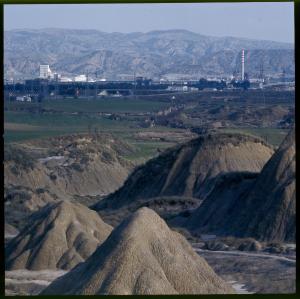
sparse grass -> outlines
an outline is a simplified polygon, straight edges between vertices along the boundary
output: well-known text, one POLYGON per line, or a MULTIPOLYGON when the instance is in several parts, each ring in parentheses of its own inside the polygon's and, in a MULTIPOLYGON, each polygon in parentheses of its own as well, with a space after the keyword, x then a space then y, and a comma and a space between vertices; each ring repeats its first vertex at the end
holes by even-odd
POLYGON ((31 169, 33 169, 35 164, 33 155, 32 155, 25 151, 19 148, 17 148, 13 146, 6 146, 4 152, 4 160, 5 162, 12 161, 14 162, 17 168, 13 170, 16 174, 18 168, 31 169))
POLYGON ((138 161, 143 162, 159 153, 158 149, 162 151, 167 148, 172 146, 173 144, 172 143, 162 142, 132 142, 132 144, 137 148, 136 153, 125 156, 126 159, 133 161, 138 161))
POLYGON ((263 139, 270 144, 277 147, 283 140, 287 134, 289 130, 287 129, 267 128, 230 128, 226 129, 222 129, 223 132, 230 133, 242 133, 257 136, 263 139))

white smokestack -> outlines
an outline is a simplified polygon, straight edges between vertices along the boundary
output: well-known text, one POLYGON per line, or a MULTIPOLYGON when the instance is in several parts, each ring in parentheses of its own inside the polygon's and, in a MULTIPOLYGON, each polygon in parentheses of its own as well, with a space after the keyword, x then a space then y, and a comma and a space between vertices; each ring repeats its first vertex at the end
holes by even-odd
POLYGON ((242 49, 242 54, 241 58, 242 66, 242 76, 241 74, 242 78, 242 82, 244 79, 244 64, 245 60, 244 55, 244 49, 242 49))

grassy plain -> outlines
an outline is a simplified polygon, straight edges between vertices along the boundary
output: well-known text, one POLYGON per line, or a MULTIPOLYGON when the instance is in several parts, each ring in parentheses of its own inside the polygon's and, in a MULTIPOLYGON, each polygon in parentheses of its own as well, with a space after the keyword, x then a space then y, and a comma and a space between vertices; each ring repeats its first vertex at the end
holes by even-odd
MULTIPOLYGON (((163 149, 175 144, 171 142, 148 140, 149 141, 138 140, 132 136, 137 132, 148 131, 168 131, 171 133, 175 131, 181 131, 181 129, 173 129, 168 127, 158 126, 151 128, 143 128, 139 126, 139 122, 143 121, 150 113, 166 108, 170 105, 169 96, 165 96, 161 98, 158 96, 150 99, 134 98, 88 99, 67 99, 61 100, 47 99, 40 103, 14 102, 5 102, 4 121, 5 121, 4 132, 5 143, 14 142, 21 142, 30 139, 37 139, 77 133, 82 133, 109 132, 125 140, 139 149, 137 153, 134 157, 127 157, 130 159, 142 159, 146 157, 150 157, 157 153, 157 149, 163 149), (101 113, 122 114, 121 119, 111 119, 106 115, 101 113)), ((183 112, 197 113, 197 108, 205 114, 205 108, 219 106, 225 103, 215 98, 216 93, 197 93, 189 95, 180 95, 179 99, 187 97, 187 106, 183 112), (205 99, 203 103, 204 107, 201 106, 202 101, 197 101, 201 98, 205 99), (194 101, 194 105, 190 105, 194 101)), ((262 128, 240 127, 234 128, 221 129, 226 132, 241 132, 254 135, 261 137, 274 146, 278 146, 286 134, 288 130, 272 128, 262 128)), ((202 125, 202 118, 206 115, 199 115, 199 117, 184 119, 185 124, 191 122, 196 125, 202 125)), ((243 101, 235 103, 231 104, 238 107, 245 104, 243 101)), ((225 92, 216 94, 223 99, 225 92)), ((241 96, 239 93, 235 96, 241 96)), ((292 99, 288 100, 292 103, 292 99)))
POLYGON ((5 142, 18 141, 34 138, 44 138, 52 136, 74 133, 93 131, 96 129, 99 131, 106 131, 125 130, 129 129, 130 124, 126 121, 117 121, 111 120, 101 117, 96 118, 85 115, 75 115, 53 114, 46 114, 48 113, 39 114, 27 112, 5 112, 4 121, 9 124, 5 130, 5 134, 4 136, 5 142), (19 124, 14 129, 11 124, 19 124), (29 131, 28 125, 32 127, 29 131))
POLYGON ((100 115, 101 113, 149 113, 159 110, 168 106, 169 104, 164 102, 130 99, 94 100, 72 99, 64 100, 47 100, 40 103, 15 102, 5 103, 4 122, 4 137, 5 143, 16 142, 22 142, 31 139, 37 139, 80 133, 89 133, 102 132, 111 133, 123 139, 136 147, 136 154, 128 159, 142 161, 151 157, 157 153, 157 149, 163 149, 172 145, 175 143, 155 141, 140 141, 133 137, 135 133, 143 131, 171 131, 176 129, 171 129, 165 127, 141 128, 138 124, 140 118, 136 118, 129 116, 118 120, 110 119, 106 116, 100 115))
POLYGON ((5 105, 8 110, 25 108, 23 109, 37 108, 49 110, 53 110, 59 112, 66 112, 70 113, 74 112, 91 113, 103 112, 108 113, 124 113, 129 112, 133 113, 144 112, 150 112, 159 110, 168 106, 168 103, 153 100, 146 100, 131 98, 116 98, 108 99, 103 99, 50 99, 44 100, 40 103, 14 102, 6 103, 5 105))

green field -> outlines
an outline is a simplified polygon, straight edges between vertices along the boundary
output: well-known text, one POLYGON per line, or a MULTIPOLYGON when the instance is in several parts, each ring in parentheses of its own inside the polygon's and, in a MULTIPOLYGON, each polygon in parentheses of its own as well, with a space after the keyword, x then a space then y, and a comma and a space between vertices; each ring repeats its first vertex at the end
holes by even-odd
MULTIPOLYGON (((148 100, 130 98, 126 99, 113 99, 109 100, 105 99, 91 100, 77 99, 55 100, 46 100, 41 103, 5 102, 4 120, 5 124, 4 137, 5 143, 15 142, 19 142, 31 139, 37 139, 77 133, 96 133, 107 132, 123 139, 137 148, 137 152, 131 157, 126 157, 131 160, 142 160, 158 154, 157 148, 164 149, 173 145, 173 143, 157 141, 145 141, 137 140, 133 137, 134 133, 142 131, 172 131, 173 129, 166 127, 156 127, 147 129, 139 127, 138 122, 146 117, 144 116, 136 117, 132 115, 128 115, 118 120, 113 120, 99 114, 99 112, 114 113, 127 113, 152 112, 167 107, 170 103, 148 100), (39 113, 39 109, 44 109, 44 113, 39 113)), ((287 130, 271 128, 229 128, 222 130, 226 132, 240 132, 258 136, 263 138, 269 143, 275 146, 279 145, 287 133, 287 130)))
POLYGON ((136 132, 149 130, 154 131, 171 131, 173 130, 165 127, 143 128, 138 127, 138 122, 134 117, 126 116, 126 119, 112 120, 104 116, 99 115, 95 112, 119 113, 132 112, 151 112, 167 106, 167 103, 134 99, 124 100, 115 99, 110 101, 106 100, 72 100, 58 100, 46 101, 40 104, 36 103, 30 103, 16 102, 6 103, 4 116, 5 126, 4 137, 5 143, 16 142, 20 142, 32 139, 38 139, 78 133, 82 133, 109 132, 133 145, 136 149, 135 154, 127 157, 129 160, 142 162, 158 153, 157 149, 163 149, 173 145, 172 143, 147 141, 145 142, 135 140, 133 136, 136 132), (39 113, 37 107, 48 110, 43 113, 39 113), (70 114, 73 112, 84 112, 78 113, 70 114))
POLYGON ((40 103, 14 102, 9 102, 5 103, 5 107, 9 110, 18 109, 30 109, 39 108, 49 110, 54 110, 54 111, 71 113, 75 112, 88 113, 97 113, 101 112, 112 113, 124 113, 129 112, 133 113, 144 112, 150 112, 159 110, 168 107, 169 103, 152 100, 144 100, 131 98, 125 99, 114 98, 116 99, 71 99, 57 100, 53 99, 49 100, 44 100, 40 103))
POLYGON ((26 112, 5 112, 4 119, 6 123, 10 124, 9 129, 5 129, 4 136, 5 142, 18 141, 34 138, 42 138, 79 132, 94 132, 96 128, 97 132, 104 131, 109 131, 128 130, 132 122, 124 121, 117 121, 108 119, 101 117, 92 117, 84 115, 43 114, 38 114, 26 112), (27 125, 33 126, 32 129, 22 129, 22 125, 26 126, 27 125), (15 128, 11 125, 15 124, 15 128))
POLYGON ((130 122, 126 120, 118 120, 120 121, 111 120, 107 118, 99 116, 87 115, 71 115, 43 113, 43 114, 34 113, 26 112, 9 112, 4 113, 4 121, 9 123, 26 124, 34 126, 47 127, 53 128, 54 127, 59 130, 64 129, 61 127, 71 127, 75 129, 81 128, 85 127, 87 129, 89 125, 98 126, 104 128, 119 127, 121 128, 130 124, 130 122))
POLYGON ((131 98, 125 99, 113 99, 76 99, 54 100, 45 100, 41 103, 13 102, 5 102, 4 122, 9 125, 5 127, 4 142, 21 141, 33 138, 43 138, 65 134, 80 132, 108 131, 115 133, 130 132, 132 128, 137 127, 137 122, 131 117, 126 117, 126 120, 112 120, 98 114, 101 113, 145 113, 159 110, 168 106, 168 103, 151 100, 143 100, 131 98), (34 126, 29 129, 23 129, 26 125, 34 126), (38 113, 43 109, 45 113, 38 113), (13 124, 19 124, 14 126, 13 124))

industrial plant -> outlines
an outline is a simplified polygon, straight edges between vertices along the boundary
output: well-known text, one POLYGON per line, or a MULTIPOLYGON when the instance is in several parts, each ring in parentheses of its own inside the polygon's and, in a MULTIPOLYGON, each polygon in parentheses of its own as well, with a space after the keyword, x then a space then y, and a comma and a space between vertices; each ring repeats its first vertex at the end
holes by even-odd
POLYGON ((96 73, 94 77, 87 74, 79 74, 71 78, 56 72, 52 72, 49 65, 40 65, 39 70, 39 77, 18 82, 14 82, 14 80, 7 80, 4 85, 4 96, 5 100, 29 101, 34 100, 40 101, 44 98, 66 98, 70 97, 77 98, 82 97, 87 98, 91 97, 94 98, 110 96, 116 97, 136 95, 150 95, 180 92, 195 92, 205 90, 211 90, 220 91, 226 89, 240 89, 242 90, 263 88, 276 86, 282 89, 294 89, 294 82, 286 80, 283 69, 283 75, 279 78, 269 78, 264 75, 263 64, 261 65, 259 78, 250 78, 246 71, 245 64, 245 49, 241 49, 241 57, 240 72, 237 72, 228 78, 224 77, 219 78, 213 77, 200 78, 199 80, 167 80, 163 78, 159 80, 133 75, 133 80, 120 80, 112 81, 105 78, 98 78, 96 73))

